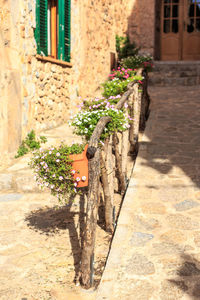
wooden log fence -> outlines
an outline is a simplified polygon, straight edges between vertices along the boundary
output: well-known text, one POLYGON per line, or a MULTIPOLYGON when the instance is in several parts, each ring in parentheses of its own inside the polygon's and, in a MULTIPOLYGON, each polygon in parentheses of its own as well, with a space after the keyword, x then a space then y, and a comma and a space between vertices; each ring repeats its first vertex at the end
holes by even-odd
POLYGON ((118 177, 118 191, 123 196, 125 192, 127 183, 127 157, 132 148, 137 146, 138 141, 138 137, 140 129, 144 129, 145 124, 149 111, 149 98, 147 90, 148 84, 148 75, 143 70, 139 70, 138 73, 144 76, 144 83, 142 88, 139 83, 130 83, 127 90, 116 105, 117 110, 123 108, 126 101, 128 105, 126 111, 133 119, 129 129, 121 134, 122 133, 113 133, 112 137, 108 138, 102 148, 99 147, 99 143, 100 137, 107 123, 111 121, 111 117, 102 117, 99 121, 93 133, 88 145, 87 156, 89 160, 89 184, 87 200, 86 217, 85 229, 83 239, 83 246, 81 259, 80 276, 81 285, 87 289, 91 287, 93 283, 92 278, 95 242, 99 198, 100 184, 102 184, 104 197, 106 231, 113 233, 113 212, 114 190, 116 190, 115 182, 115 178, 118 177))

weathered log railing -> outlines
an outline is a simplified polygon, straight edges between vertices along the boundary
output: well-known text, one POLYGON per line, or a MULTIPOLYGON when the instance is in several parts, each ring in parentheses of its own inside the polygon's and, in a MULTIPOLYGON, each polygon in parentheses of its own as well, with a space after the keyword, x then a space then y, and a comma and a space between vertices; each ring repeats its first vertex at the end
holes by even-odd
POLYGON ((149 98, 147 90, 148 81, 147 74, 140 70, 137 73, 144 75, 143 88, 141 88, 139 83, 130 83, 127 92, 125 92, 116 106, 117 109, 121 109, 127 101, 128 105, 129 115, 134 119, 129 129, 121 134, 115 132, 111 137, 106 140, 102 150, 98 146, 100 137, 107 123, 111 121, 111 117, 102 117, 99 121, 90 140, 87 152, 87 156, 89 160, 89 186, 86 213, 86 220, 82 253, 81 264, 81 284, 86 288, 90 288, 92 284, 91 273, 93 269, 93 265, 95 241, 97 218, 98 207, 100 195, 99 188, 101 177, 101 183, 103 188, 105 208, 106 231, 113 233, 113 203, 115 184, 115 175, 118 180, 118 190, 122 195, 125 193, 127 181, 127 158, 129 151, 135 149, 138 139, 139 130, 144 128, 145 123, 149 108, 149 98))

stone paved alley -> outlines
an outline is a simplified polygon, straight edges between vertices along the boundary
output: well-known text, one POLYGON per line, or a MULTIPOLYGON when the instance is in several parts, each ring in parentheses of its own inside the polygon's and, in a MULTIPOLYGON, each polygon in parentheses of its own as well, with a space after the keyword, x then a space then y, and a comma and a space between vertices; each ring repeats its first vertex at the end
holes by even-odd
POLYGON ((127 300, 157 300, 200 299, 200 87, 183 87, 151 87, 150 92, 152 101, 150 117, 144 134, 140 142, 140 148, 133 174, 125 197, 107 265, 97 295, 97 300, 116 300, 120 299, 127 300))
MULTIPOLYGON (((45 192, 38 194, 28 181, 23 187, 23 177, 28 178, 28 170, 23 170, 23 160, 11 167, 10 172, 16 172, 16 167, 21 174, 13 173, 0 174, 0 186, 5 188, 0 195, 0 299, 5 300, 71 300, 89 299, 108 300, 155 300, 200 299, 200 157, 200 87, 196 87, 150 88, 150 94, 152 99, 150 116, 145 133, 141 139, 139 153, 126 196, 122 208, 107 265, 96 298, 94 290, 84 291, 74 285, 73 281, 74 271, 73 258, 70 239, 76 247, 77 240, 75 223, 71 224, 60 222, 60 218, 66 220, 65 215, 70 213, 67 209, 52 210, 56 204, 56 200, 45 192), (31 192, 4 190, 11 188, 11 184, 15 181, 15 187, 19 182, 21 177, 21 186, 31 192), (53 217, 56 223, 51 225, 53 217), (27 227, 28 223, 36 227, 27 227), (16 177, 11 179, 11 175, 16 177)), ((62 136, 64 132, 61 127, 60 131, 54 129, 54 136, 62 136)), ((104 253, 104 246, 98 241, 99 247, 99 255, 104 253)), ((77 211, 71 213, 72 218, 78 218, 77 211)))

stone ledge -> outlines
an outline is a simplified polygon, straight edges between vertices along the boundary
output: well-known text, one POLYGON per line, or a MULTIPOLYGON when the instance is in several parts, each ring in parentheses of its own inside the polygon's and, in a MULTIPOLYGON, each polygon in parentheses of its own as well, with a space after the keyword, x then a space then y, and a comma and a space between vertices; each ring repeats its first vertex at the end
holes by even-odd
POLYGON ((56 59, 51 57, 47 57, 39 55, 36 55, 36 58, 42 61, 50 62, 53 63, 64 66, 64 67, 68 67, 71 68, 72 66, 72 64, 71 63, 56 59))

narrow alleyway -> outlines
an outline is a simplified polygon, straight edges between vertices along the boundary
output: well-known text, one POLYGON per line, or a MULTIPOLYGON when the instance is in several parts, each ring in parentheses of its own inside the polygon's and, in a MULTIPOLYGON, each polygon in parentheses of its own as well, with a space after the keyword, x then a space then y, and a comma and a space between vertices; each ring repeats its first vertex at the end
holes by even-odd
POLYGON ((119 299, 128 300, 155 300, 200 299, 200 90, 200 86, 180 87, 154 87, 150 88, 151 101, 151 112, 145 132, 140 142, 139 153, 127 193, 125 197, 107 265, 97 295, 97 300, 115 300, 119 299))

